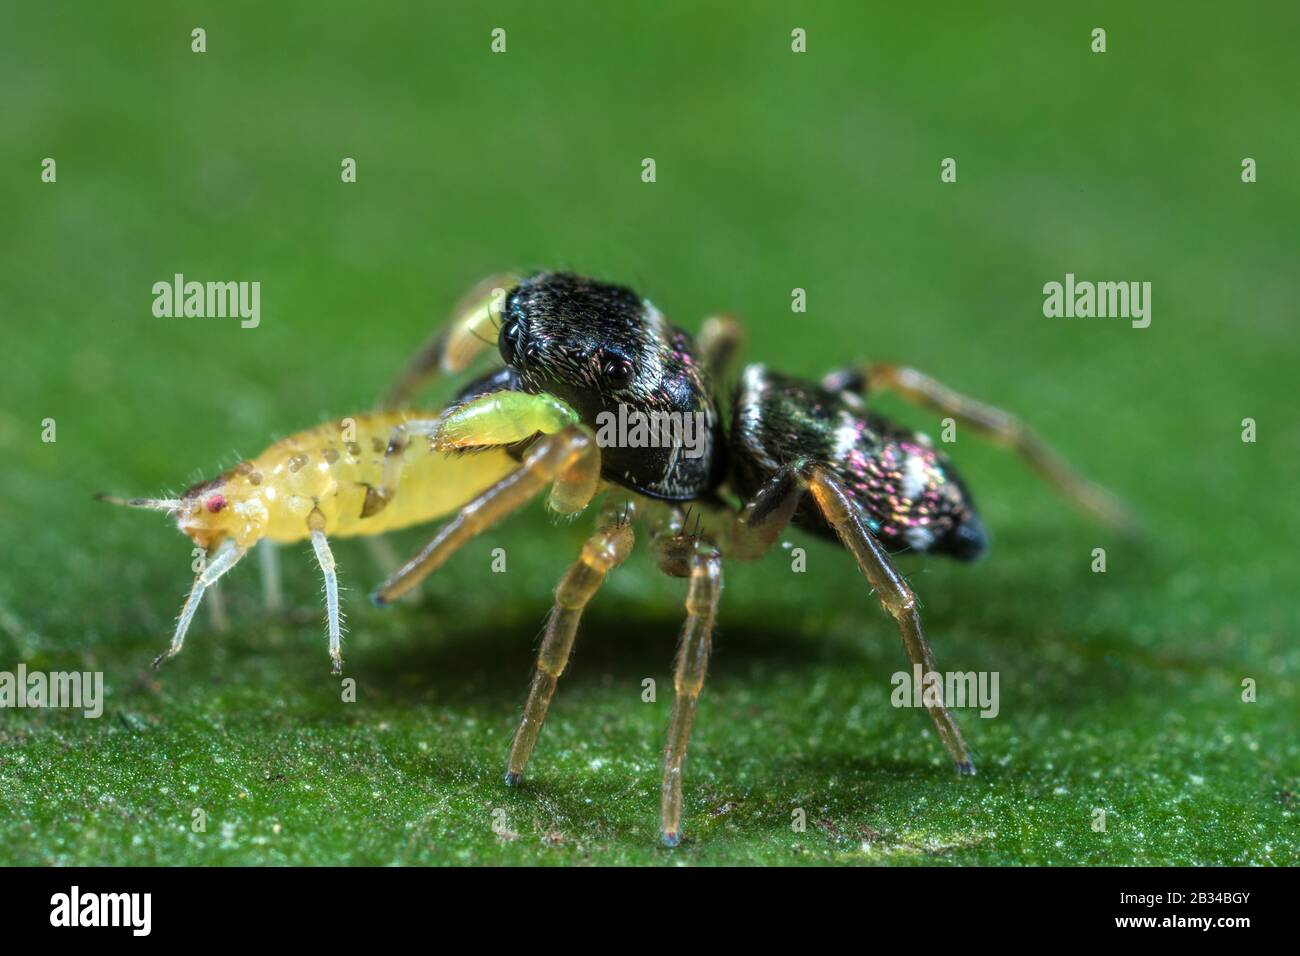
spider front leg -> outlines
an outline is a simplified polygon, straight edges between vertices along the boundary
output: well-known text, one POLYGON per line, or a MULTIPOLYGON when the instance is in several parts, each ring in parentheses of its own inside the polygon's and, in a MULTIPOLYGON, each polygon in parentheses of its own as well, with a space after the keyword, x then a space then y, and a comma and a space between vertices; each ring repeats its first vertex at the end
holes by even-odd
POLYGON ((488 447, 510 445, 538 434, 552 434, 578 421, 578 416, 568 405, 549 395, 507 391, 482 394, 448 410, 435 419, 411 419, 394 426, 386 448, 379 487, 367 487, 361 513, 362 518, 370 517, 384 509, 398 492, 406 454, 413 438, 424 438, 429 442, 430 450, 443 453, 465 452, 488 447))
POLYGON ((661 840, 667 847, 675 847, 681 843, 683 806, 682 781, 687 750, 698 698, 702 690, 711 648, 713 630, 722 586, 721 554, 712 543, 691 535, 678 533, 656 537, 655 548, 660 568, 669 575, 689 577, 688 591, 685 604, 687 616, 682 628, 674 672, 675 695, 665 749, 661 799, 661 840))
POLYGON ((394 407, 402 404, 439 374, 453 374, 464 370, 482 353, 496 347, 496 333, 500 326, 500 314, 507 292, 519 283, 519 276, 502 274, 489 277, 476 284, 454 309, 450 317, 439 331, 423 345, 382 401, 382 407, 394 407))
MULTIPOLYGON (((550 483, 549 507, 560 514, 575 514, 587 507, 600 485, 600 452, 594 435, 577 421, 577 414, 567 411, 572 422, 549 434, 541 434, 525 451, 522 464, 461 508, 437 533, 427 546, 393 575, 371 597, 378 606, 391 602, 437 569, 466 542, 528 502, 550 483)), ((550 396, 510 392, 485 395, 454 410, 445 417, 434 446, 442 451, 494 444, 512 444, 538 432, 534 424, 564 405, 550 396), (495 415, 482 412, 484 407, 497 409, 495 415)))
POLYGON ((1014 450, 1064 497, 1084 513, 1117 530, 1133 532, 1139 524, 1125 506, 1108 491, 1079 475, 1055 452, 1018 418, 995 407, 968 398, 913 368, 887 363, 874 363, 863 367, 834 372, 824 378, 821 385, 829 390, 857 392, 868 395, 889 389, 911 403, 937 412, 969 426, 997 445, 1014 450))
POLYGON ((631 504, 607 506, 602 513, 598 529, 585 543, 579 558, 568 569, 555 590, 555 600, 537 658, 535 673, 520 722, 510 750, 505 778, 507 784, 515 785, 520 782, 537 740, 559 679, 568 663, 583 611, 600 587, 608 573, 622 564, 632 550, 634 539, 631 504))

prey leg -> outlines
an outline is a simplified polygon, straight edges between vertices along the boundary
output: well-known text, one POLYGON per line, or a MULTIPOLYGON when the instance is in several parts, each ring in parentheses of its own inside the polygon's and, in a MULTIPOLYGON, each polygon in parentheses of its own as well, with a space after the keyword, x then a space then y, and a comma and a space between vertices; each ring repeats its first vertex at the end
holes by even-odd
POLYGON ((219 584, 211 587, 208 592, 206 605, 208 609, 209 621, 212 630, 216 633, 225 633, 229 628, 229 619, 225 606, 223 590, 219 584))
POLYGON ((368 537, 364 539, 366 548, 374 562, 385 575, 392 573, 401 563, 399 557, 389 541, 382 537, 368 537))
POLYGON ((265 607, 270 612, 277 612, 283 607, 282 584, 278 547, 270 538, 262 538, 257 547, 259 556, 261 577, 265 607))
POLYGON ((721 555, 711 543, 690 536, 677 535, 655 542, 662 570, 675 576, 680 574, 684 562, 689 578, 688 591, 685 604, 687 616, 682 629, 674 670, 675 693, 665 750, 661 796, 661 840, 667 847, 675 847, 681 842, 683 806, 682 781, 689 739, 699 695, 702 689, 711 648, 713 630, 722 584, 721 555))
POLYGON ((393 428, 386 448, 379 487, 367 486, 361 512, 361 518, 371 517, 386 507, 396 493, 400 483, 401 473, 405 463, 405 455, 412 437, 424 437, 431 442, 439 426, 439 420, 413 419, 401 423, 393 428))
POLYGON ((227 539, 210 554, 201 572, 197 575, 181 612, 169 648, 153 660, 153 667, 158 668, 165 661, 173 657, 182 650, 187 631, 206 590, 210 588, 242 558, 247 550, 237 546, 232 539, 227 539))
POLYGON ((584 545, 579 559, 568 568, 555 591, 555 603, 548 620, 524 710, 510 750, 505 778, 507 784, 514 785, 520 782, 539 735, 558 681, 568 662, 583 611, 610 571, 619 566, 631 552, 634 542, 630 509, 620 506, 604 510, 597 530, 584 545))
POLYGON ((332 661, 331 674, 340 674, 342 669, 341 650, 341 636, 337 573, 335 561, 323 530, 318 527, 311 527, 310 539, 323 575, 325 588, 329 642, 329 653, 332 661))
POLYGON ((505 274, 490 277, 477 284, 458 304, 445 324, 415 355, 383 400, 383 407, 394 407, 405 403, 439 373, 453 374, 464 370, 480 355, 496 346, 501 311, 506 293, 519 283, 519 277, 505 274))
POLYGON ((930 409, 969 426, 995 444, 1015 451, 1067 500, 1084 513, 1115 529, 1132 532, 1137 526, 1135 518, 1110 492, 1077 474, 1067 463, 1018 418, 995 407, 970 399, 913 368, 887 363, 874 363, 869 366, 832 373, 822 380, 823 386, 834 391, 854 391, 866 394, 886 390, 892 391, 913 404, 930 409))
POLYGON ((464 507, 442 527, 424 549, 404 565, 372 594, 372 600, 379 605, 390 603, 444 564, 451 555, 468 541, 532 499, 548 484, 554 482, 549 500, 551 508, 563 514, 575 514, 585 508, 598 489, 600 477, 600 456, 595 437, 581 425, 571 425, 554 434, 543 435, 530 445, 519 468, 507 475, 464 507))
MULTIPOLYGON (((826 521, 836 532, 843 544, 853 555, 884 609, 895 619, 908 655, 914 665, 920 665, 925 673, 935 672, 936 668, 932 652, 924 634, 915 596, 907 582, 894 566, 884 548, 868 531, 853 500, 838 478, 818 466, 812 466, 808 479, 808 487, 826 521)), ((969 751, 958 726, 943 701, 927 708, 941 739, 952 758, 959 774, 974 774, 975 770, 969 751)))

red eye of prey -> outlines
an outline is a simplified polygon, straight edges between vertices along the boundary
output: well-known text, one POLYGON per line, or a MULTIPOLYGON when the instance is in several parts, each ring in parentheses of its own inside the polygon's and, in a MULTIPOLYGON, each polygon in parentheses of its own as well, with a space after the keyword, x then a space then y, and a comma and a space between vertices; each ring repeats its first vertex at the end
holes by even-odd
POLYGON ((215 495, 206 500, 205 506, 210 513, 216 513, 222 510, 226 505, 226 499, 221 495, 215 495))

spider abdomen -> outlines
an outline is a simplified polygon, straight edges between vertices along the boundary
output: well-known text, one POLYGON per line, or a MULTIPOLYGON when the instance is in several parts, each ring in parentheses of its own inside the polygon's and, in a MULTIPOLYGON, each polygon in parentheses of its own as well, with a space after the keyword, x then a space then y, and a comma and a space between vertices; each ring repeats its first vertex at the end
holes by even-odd
MULTIPOLYGON (((924 436, 904 430, 865 409, 849 395, 755 365, 745 368, 735 394, 731 434, 733 484, 738 494, 747 498, 782 467, 801 460, 814 461, 833 471, 861 507, 869 529, 889 550, 944 554, 971 561, 985 551, 986 537, 967 489, 951 463, 924 436)), ((815 507, 806 501, 796 514, 795 524, 825 536, 835 537, 815 507)))

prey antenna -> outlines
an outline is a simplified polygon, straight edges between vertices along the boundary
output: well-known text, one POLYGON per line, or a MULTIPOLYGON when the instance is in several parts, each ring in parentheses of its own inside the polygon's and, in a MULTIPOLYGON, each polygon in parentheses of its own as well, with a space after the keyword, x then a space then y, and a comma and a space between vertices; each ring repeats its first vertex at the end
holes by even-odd
POLYGON ((161 511, 171 513, 181 509, 182 503, 180 499, 164 499, 134 498, 128 499, 103 493, 96 493, 93 497, 97 500, 120 506, 140 509, 161 511))

